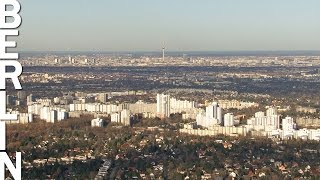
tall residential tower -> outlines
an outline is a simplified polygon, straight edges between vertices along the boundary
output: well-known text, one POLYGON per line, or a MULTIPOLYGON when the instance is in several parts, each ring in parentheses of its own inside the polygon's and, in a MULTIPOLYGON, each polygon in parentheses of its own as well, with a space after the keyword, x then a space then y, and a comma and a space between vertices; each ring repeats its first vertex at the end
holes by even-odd
POLYGON ((157 95, 157 113, 158 117, 163 118, 165 118, 170 116, 170 95, 158 94, 157 95))

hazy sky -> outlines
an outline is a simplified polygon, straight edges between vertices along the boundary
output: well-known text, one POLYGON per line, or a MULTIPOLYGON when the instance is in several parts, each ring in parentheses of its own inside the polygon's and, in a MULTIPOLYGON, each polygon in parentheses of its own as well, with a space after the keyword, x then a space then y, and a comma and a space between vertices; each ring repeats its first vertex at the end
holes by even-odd
POLYGON ((21 0, 23 24, 20 29, 20 35, 17 39, 19 50, 70 50, 137 51, 149 51, 160 50, 164 43, 168 50, 199 51, 203 50, 218 51, 249 50, 320 50, 320 0, 314 0, 195 0, 74 0, 21 0))

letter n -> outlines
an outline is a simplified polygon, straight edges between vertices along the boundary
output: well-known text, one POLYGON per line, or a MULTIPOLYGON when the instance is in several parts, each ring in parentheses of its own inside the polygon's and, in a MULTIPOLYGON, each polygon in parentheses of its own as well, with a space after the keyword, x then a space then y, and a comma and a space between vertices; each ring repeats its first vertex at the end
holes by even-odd
POLYGON ((16 152, 16 167, 14 167, 14 165, 10 159, 6 152, 0 152, 0 180, 5 179, 5 164, 11 174, 15 180, 21 180, 21 152, 16 152))

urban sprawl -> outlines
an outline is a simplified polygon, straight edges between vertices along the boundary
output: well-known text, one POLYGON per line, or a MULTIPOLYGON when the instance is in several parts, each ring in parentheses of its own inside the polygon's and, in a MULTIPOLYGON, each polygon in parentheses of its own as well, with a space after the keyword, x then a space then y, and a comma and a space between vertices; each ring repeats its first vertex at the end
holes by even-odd
POLYGON ((163 54, 151 53, 95 53, 76 55, 57 53, 30 53, 22 54, 20 62, 24 68, 24 73, 20 78, 25 90, 17 91, 9 88, 6 99, 7 113, 17 115, 19 121, 7 121, 9 142, 8 147, 9 152, 21 151, 23 155, 23 177, 61 178, 132 179, 190 179, 251 178, 273 177, 284 178, 308 178, 320 176, 319 152, 320 130, 320 100, 319 95, 320 55, 198 55, 183 53, 165 55, 163 50, 163 54))

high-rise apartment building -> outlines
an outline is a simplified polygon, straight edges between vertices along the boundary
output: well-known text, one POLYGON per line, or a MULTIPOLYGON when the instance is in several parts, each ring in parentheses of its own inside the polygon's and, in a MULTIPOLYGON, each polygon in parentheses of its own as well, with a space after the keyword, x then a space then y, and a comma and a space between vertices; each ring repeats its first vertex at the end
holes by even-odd
POLYGON ((224 126, 227 127, 234 126, 234 115, 232 113, 228 113, 224 115, 224 126))
POLYGON ((158 94, 157 95, 157 113, 158 117, 163 118, 165 118, 170 116, 170 95, 158 94))
POLYGON ((199 113, 197 116, 196 121, 197 119, 197 124, 204 127, 208 127, 221 124, 222 122, 222 109, 217 102, 212 102, 214 103, 209 104, 206 108, 205 114, 204 112, 199 113))

